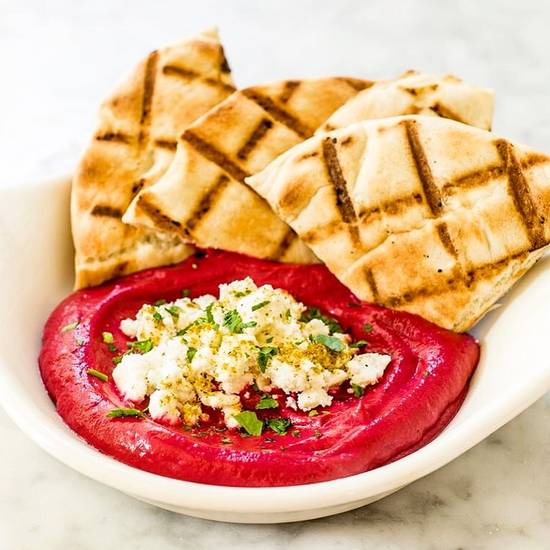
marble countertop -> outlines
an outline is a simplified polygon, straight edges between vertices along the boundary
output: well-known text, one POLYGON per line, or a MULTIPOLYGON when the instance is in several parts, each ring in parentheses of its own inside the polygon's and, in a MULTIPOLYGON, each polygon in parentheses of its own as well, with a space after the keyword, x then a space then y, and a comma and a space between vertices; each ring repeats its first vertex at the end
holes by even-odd
MULTIPOLYGON (((65 0, 0 0, 0 60, 2 68, 0 142, 2 157, 1 185, 17 184, 70 171, 90 131, 98 101, 118 76, 149 50, 217 23, 237 82, 241 85, 278 78, 340 73, 374 78, 393 76, 409 68, 455 73, 473 83, 494 88, 497 93, 495 132, 550 152, 548 33, 550 6, 538 0, 504 1, 373 0, 369 1, 284 0, 256 2, 241 0, 166 0, 162 2, 100 0, 76 3, 65 0)), ((537 549, 550 548, 550 398, 549 394, 504 428, 446 467, 383 500, 353 512, 310 522, 269 526, 221 524, 180 516, 143 504, 81 476, 49 457, 32 443, 0 411, 0 550, 122 548, 202 549, 219 548, 305 549, 362 548, 407 549, 537 549)))

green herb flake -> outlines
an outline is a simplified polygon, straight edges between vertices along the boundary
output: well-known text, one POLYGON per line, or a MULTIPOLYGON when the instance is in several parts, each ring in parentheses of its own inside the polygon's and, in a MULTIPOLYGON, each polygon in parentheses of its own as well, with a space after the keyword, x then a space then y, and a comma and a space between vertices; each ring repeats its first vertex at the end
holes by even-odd
POLYGON ((237 334, 242 333, 245 328, 256 326, 258 324, 254 321, 244 323, 238 311, 236 310, 232 310, 224 314, 223 326, 225 326, 233 333, 237 334))
POLYGON ((154 320, 161 322, 163 321, 163 318, 161 313, 157 311, 155 312, 154 312, 152 316, 154 320))
POLYGON ((104 343, 109 344, 113 344, 114 342, 114 338, 112 333, 110 332, 105 331, 103 332, 102 333, 102 339, 104 343))
POLYGON ((289 427, 291 426, 291 421, 286 418, 276 418, 272 419, 269 419, 267 423, 270 429, 279 435, 286 435, 289 427))
POLYGON ((368 323, 367 323, 363 325, 363 331, 366 333, 370 333, 373 331, 373 327, 372 324, 368 323))
POLYGON ((268 364, 270 359, 278 353, 278 348, 271 346, 264 346, 259 349, 258 357, 257 360, 260 372, 264 373, 268 364))
POLYGON ((122 360, 123 356, 121 355, 119 356, 113 357, 112 360, 113 364, 118 365, 122 360))
POLYGON ((231 439, 227 437, 223 437, 221 440, 221 443, 225 445, 233 443, 231 439))
POLYGON ((365 340, 359 340, 349 345, 349 347, 354 348, 360 348, 367 345, 369 343, 365 340))
POLYGON ((345 345, 342 341, 337 338, 333 336, 329 336, 321 334, 320 335, 316 335, 311 338, 313 342, 322 344, 333 351, 337 352, 341 352, 345 349, 345 345))
POLYGON ((244 411, 234 416, 235 419, 239 424, 248 434, 253 436, 257 436, 261 435, 263 428, 263 422, 259 420, 255 412, 249 411, 244 411))
POLYGON ((130 350, 143 354, 149 352, 153 347, 152 341, 150 339, 146 340, 133 342, 127 342, 127 345, 130 350))
POLYGON ((78 321, 74 321, 64 326, 61 330, 62 333, 68 332, 73 330, 78 327, 79 323, 78 321))
POLYGON ((94 369, 87 369, 87 374, 96 378, 106 383, 109 379, 107 375, 101 372, 94 369))
POLYGON ((107 417, 113 418, 130 417, 143 417, 144 415, 143 411, 133 408, 115 408, 107 413, 107 417))
POLYGON ((153 304, 157 307, 161 306, 167 303, 168 302, 164 299, 161 299, 157 301, 153 304))
POLYGON ((364 392, 364 388, 360 386, 355 384, 351 384, 351 387, 355 396, 358 397, 359 397, 363 396, 364 392))
POLYGON ((189 289, 182 289, 182 291, 181 293, 183 298, 188 298, 191 292, 189 289))
POLYGON ((314 319, 321 320, 329 329, 330 334, 337 332, 343 332, 342 328, 338 322, 334 319, 329 317, 322 314, 318 308, 308 308, 301 316, 299 320, 306 323, 314 319))
POLYGON ((317 416, 319 414, 317 410, 313 409, 309 411, 308 416, 311 417, 317 416))
POLYGON ((270 303, 270 301, 263 301, 261 302, 256 304, 251 307, 252 312, 253 311, 256 311, 264 307, 270 303))
POLYGON ((197 349, 193 347, 189 347, 187 351, 186 357, 188 362, 190 363, 193 359, 197 352, 197 349))
POLYGON ((289 321, 291 317, 291 313, 290 309, 287 309, 284 314, 284 320, 289 321))
POLYGON ((169 313, 175 318, 177 319, 178 318, 180 313, 181 313, 181 308, 177 306, 173 305, 174 306, 168 306, 164 308, 169 313))
POLYGON ((116 352, 117 350, 117 348, 115 344, 113 343, 111 343, 107 345, 108 350, 112 353, 116 352))
POLYGON ((278 401, 271 396, 269 395, 263 395, 262 397, 256 406, 257 411, 258 410, 269 409, 274 409, 279 407, 279 405, 278 401))
POLYGON ((291 433, 292 436, 295 437, 299 437, 301 436, 301 432, 298 430, 293 430, 291 433))

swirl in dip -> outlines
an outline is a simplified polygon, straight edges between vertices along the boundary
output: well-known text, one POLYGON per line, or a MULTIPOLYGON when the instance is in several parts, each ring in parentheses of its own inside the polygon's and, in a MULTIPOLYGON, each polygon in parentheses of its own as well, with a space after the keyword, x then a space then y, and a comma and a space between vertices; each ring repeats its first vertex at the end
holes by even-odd
POLYGON ((407 455, 432 440, 455 415, 467 391, 468 381, 478 361, 479 347, 472 337, 446 331, 416 316, 360 302, 321 265, 296 266, 258 260, 231 253, 207 251, 176 266, 145 271, 93 289, 78 291, 59 304, 46 324, 39 362, 44 383, 65 423, 97 449, 135 467, 169 477, 213 484, 243 486, 279 486, 323 481, 363 472, 407 455))

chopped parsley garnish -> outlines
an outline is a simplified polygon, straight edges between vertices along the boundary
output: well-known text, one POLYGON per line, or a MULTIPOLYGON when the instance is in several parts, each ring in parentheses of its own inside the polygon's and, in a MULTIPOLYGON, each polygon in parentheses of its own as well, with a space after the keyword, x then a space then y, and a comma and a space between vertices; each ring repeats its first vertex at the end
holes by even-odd
POLYGON ((161 314, 157 311, 153 313, 153 319, 157 321, 162 322, 163 318, 161 314))
POLYGON ((146 340, 133 342, 127 342, 127 345, 130 350, 143 354, 149 352, 153 347, 152 341, 150 339, 146 340))
POLYGON ((236 310, 232 310, 225 313, 223 323, 231 332, 237 334, 242 333, 245 328, 256 326, 258 324, 254 321, 244 323, 238 311, 236 310))
POLYGON ((269 336, 271 337, 266 338, 266 343, 271 343, 273 340, 273 336, 269 336))
POLYGON ((360 386, 355 384, 351 384, 351 387, 355 396, 358 397, 359 397, 363 396, 364 392, 364 388, 360 386))
POLYGON ((238 298, 240 298, 248 295, 252 291, 233 291, 233 295, 238 298))
POLYGON ((371 325, 373 324, 367 323, 363 325, 363 329, 365 333, 369 333, 373 331, 373 326, 371 325))
POLYGON ((312 342, 319 343, 324 345, 328 348, 336 352, 340 352, 345 349, 345 345, 342 341, 337 338, 333 336, 329 336, 321 334, 312 336, 312 342))
POLYGON ((113 343, 109 343, 111 344, 107 344, 107 347, 110 352, 113 353, 117 351, 117 348, 115 344, 113 343))
POLYGON ((291 317, 291 313, 290 309, 287 309, 284 314, 284 320, 289 321, 291 317))
POLYGON ((343 332, 342 328, 336 320, 327 316, 323 315, 318 308, 309 308, 300 316, 300 321, 304 322, 308 322, 314 319, 318 319, 322 321, 329 329, 330 334, 337 332, 343 332))
POLYGON ((180 313, 181 313, 181 308, 177 306, 173 305, 171 306, 165 307, 164 309, 170 313, 173 317, 177 319, 178 318, 180 313))
POLYGON ((197 349, 193 347, 189 347, 187 351, 186 357, 188 362, 191 362, 196 354, 197 353, 197 349))
POLYGON ((164 299, 159 299, 161 300, 156 301, 154 305, 158 307, 159 306, 166 304, 168 302, 164 299))
POLYGON ((288 430, 291 425, 291 421, 286 418, 275 418, 273 419, 269 419, 267 423, 269 428, 275 432, 279 435, 286 435, 288 430))
POLYGON ((255 412, 249 411, 244 411, 234 416, 235 419, 244 430, 250 435, 257 436, 261 435, 263 428, 263 422, 259 420, 255 412))
POLYGON ((364 346, 368 344, 369 343, 365 340, 359 340, 349 345, 349 347, 354 348, 359 348, 364 346))
POLYGON ((270 358, 271 358, 278 353, 278 348, 271 346, 264 346, 259 349, 258 358, 257 359, 260 372, 264 373, 269 362, 270 358))
POLYGON ((252 312, 253 311, 256 311, 264 307, 270 303, 270 301, 263 301, 261 302, 256 304, 251 307, 252 312))
POLYGON ((205 315, 206 322, 212 324, 216 324, 213 317, 212 310, 214 303, 212 302, 207 306, 205 310, 206 316, 205 315))
POLYGON ((317 410, 313 409, 309 411, 308 416, 313 417, 318 415, 319 414, 317 410))
POLYGON ((292 436, 295 437, 300 437, 301 433, 299 430, 293 430, 291 433, 292 436))
POLYGON ((109 379, 107 375, 95 369, 90 368, 86 371, 88 375, 95 377, 104 382, 107 382, 109 379))
POLYGON ((258 410, 267 409, 274 409, 279 407, 279 405, 278 401, 269 395, 263 395, 262 397, 256 406, 257 411, 258 410))
POLYGON ((111 344, 114 343, 114 338, 112 333, 110 332, 105 331, 103 332, 102 333, 102 338, 103 342, 107 344, 111 344))
POLYGON ((122 360, 122 355, 114 357, 112 359, 113 364, 118 365, 122 360))
POLYGON ((189 297, 190 293, 190 290, 188 289, 182 289, 182 297, 184 298, 189 297))
POLYGON ((74 330, 79 324, 79 322, 78 321, 74 321, 64 326, 61 330, 62 333, 68 332, 74 330))
POLYGON ((107 416, 111 418, 130 417, 143 417, 144 415, 143 411, 133 408, 115 408, 107 413, 107 416))

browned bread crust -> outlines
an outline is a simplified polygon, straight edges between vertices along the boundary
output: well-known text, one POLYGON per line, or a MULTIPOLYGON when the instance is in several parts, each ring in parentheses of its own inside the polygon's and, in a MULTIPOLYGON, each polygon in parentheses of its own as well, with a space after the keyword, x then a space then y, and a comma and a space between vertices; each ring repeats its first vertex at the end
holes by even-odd
POLYGON ((174 263, 186 257, 194 250, 175 236, 126 225, 120 219, 135 195, 162 176, 173 159, 177 138, 188 125, 234 91, 228 65, 216 31, 207 31, 184 42, 155 51, 139 63, 133 71, 112 93, 101 106, 98 124, 93 137, 82 157, 74 176, 72 198, 72 229, 76 252, 76 288, 96 285, 113 277, 152 267, 174 263))
POLYGON ((412 71, 408 71, 394 80, 377 82, 371 87, 360 92, 330 116, 317 132, 325 132, 344 127, 359 121, 411 114, 418 114, 448 118, 487 130, 491 130, 494 102, 494 95, 492 90, 471 86, 454 76, 450 75, 437 76, 412 71))
POLYGON ((275 215, 267 203, 244 183, 244 178, 262 169, 280 154, 313 134, 316 128, 335 110, 360 91, 373 84, 369 81, 349 78, 323 78, 319 79, 283 81, 249 88, 236 92, 189 127, 180 137, 175 160, 166 175, 154 185, 140 192, 124 216, 124 221, 140 227, 169 231, 189 242, 202 247, 212 247, 235 251, 258 257, 290 262, 307 263, 317 261, 310 249, 298 239, 292 229, 275 215))
POLYGON ((339 279, 361 299, 416 313, 446 328, 458 331, 468 330, 494 303, 541 256, 543 248, 550 243, 550 157, 482 130, 442 118, 419 116, 405 116, 359 123, 324 135, 318 135, 295 147, 277 159, 262 172, 246 180, 298 234, 339 279))

